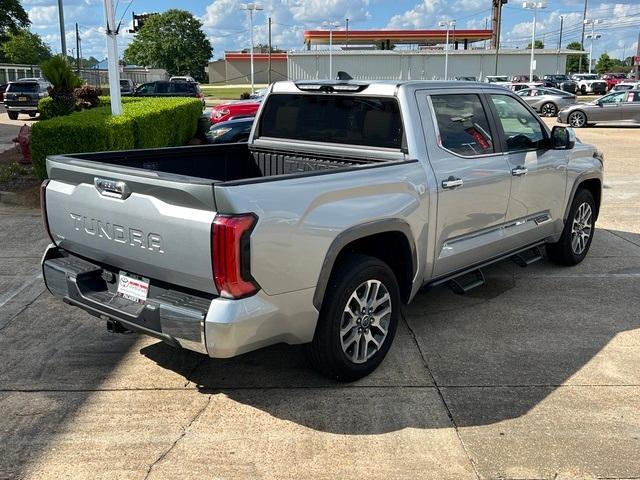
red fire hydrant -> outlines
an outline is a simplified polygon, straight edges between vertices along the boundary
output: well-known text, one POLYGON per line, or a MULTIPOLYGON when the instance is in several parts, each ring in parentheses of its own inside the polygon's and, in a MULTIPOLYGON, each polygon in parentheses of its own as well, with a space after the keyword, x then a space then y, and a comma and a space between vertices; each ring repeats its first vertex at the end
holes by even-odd
POLYGON ((16 144, 16 148, 21 152, 23 158, 20 161, 20 163, 25 164, 30 164, 32 163, 30 147, 31 133, 31 127, 25 124, 20 129, 17 137, 12 140, 16 144))

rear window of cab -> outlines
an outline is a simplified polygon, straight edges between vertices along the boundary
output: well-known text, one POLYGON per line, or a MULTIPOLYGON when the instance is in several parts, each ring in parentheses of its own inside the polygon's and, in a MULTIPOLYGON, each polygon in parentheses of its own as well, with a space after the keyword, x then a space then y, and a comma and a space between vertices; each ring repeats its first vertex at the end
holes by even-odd
POLYGON ((382 148, 401 149, 403 130, 401 115, 397 99, 392 97, 374 97, 333 94, 271 94, 268 99, 261 116, 259 131, 260 136, 273 138, 317 142, 326 142, 382 148))

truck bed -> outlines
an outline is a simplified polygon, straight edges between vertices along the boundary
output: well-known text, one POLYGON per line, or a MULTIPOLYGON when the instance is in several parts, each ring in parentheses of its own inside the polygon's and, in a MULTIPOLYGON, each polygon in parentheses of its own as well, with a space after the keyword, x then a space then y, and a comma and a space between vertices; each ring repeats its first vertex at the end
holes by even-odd
POLYGON ((247 143, 240 144, 204 145, 170 148, 76 154, 69 157, 75 160, 84 160, 121 167, 132 168, 211 180, 213 182, 226 182, 259 178, 347 168, 379 162, 381 160, 346 158, 342 156, 320 155, 312 155, 299 152, 253 148, 249 148, 247 143))

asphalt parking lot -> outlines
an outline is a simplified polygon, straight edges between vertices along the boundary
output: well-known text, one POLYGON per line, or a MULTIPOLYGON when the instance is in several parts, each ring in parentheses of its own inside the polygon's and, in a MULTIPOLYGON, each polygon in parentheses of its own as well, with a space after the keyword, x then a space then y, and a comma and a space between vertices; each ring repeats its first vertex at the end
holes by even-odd
POLYGON ((524 269, 507 262, 487 271, 487 284, 461 297, 442 287, 419 295, 408 309, 388 358, 373 375, 354 384, 336 385, 318 376, 309 367, 299 347, 276 346, 229 360, 212 360, 139 335, 111 336, 99 320, 51 298, 42 284, 39 262, 46 243, 38 211, 0 205, 0 478, 99 478, 112 479, 177 478, 399 478, 468 479, 640 478, 640 155, 640 127, 598 127, 577 131, 583 141, 596 143, 605 154, 606 175, 603 206, 590 254, 580 266, 564 269, 543 261, 524 269))

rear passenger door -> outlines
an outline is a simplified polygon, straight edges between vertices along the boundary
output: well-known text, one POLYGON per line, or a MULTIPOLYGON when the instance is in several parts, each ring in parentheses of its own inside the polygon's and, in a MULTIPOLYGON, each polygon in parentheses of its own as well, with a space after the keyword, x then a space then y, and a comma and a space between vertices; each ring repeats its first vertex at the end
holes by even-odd
POLYGON ((486 100, 481 94, 453 93, 449 90, 418 92, 418 102, 423 122, 429 160, 437 182, 437 207, 435 255, 433 276, 440 277, 491 259, 503 253, 502 229, 508 204, 511 179, 511 174, 495 134, 496 126, 488 112, 486 100))
POLYGON ((492 93, 488 95, 490 107, 495 116, 502 148, 507 154, 508 168, 512 178, 511 191, 504 233, 509 249, 516 249, 535 242, 560 231, 563 225, 561 220, 565 210, 566 177, 569 152, 565 150, 550 150, 549 134, 542 121, 515 97, 507 94, 492 93))
POLYGON ((625 102, 621 104, 621 119, 624 121, 632 121, 636 123, 640 124, 640 91, 631 91, 627 93, 628 95, 625 102))

